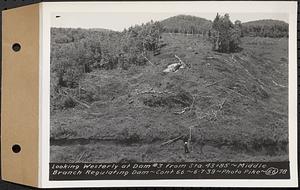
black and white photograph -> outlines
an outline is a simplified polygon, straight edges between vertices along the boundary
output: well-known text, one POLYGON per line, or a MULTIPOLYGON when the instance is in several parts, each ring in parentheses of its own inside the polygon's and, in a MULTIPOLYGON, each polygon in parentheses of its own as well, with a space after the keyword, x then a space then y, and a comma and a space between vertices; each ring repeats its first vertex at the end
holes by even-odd
POLYGON ((74 19, 74 14, 55 14, 51 34, 51 162, 93 162, 97 163, 126 162, 172 162, 203 161, 288 161, 288 26, 286 14, 242 13, 205 13, 178 14, 124 13, 76 14, 80 20, 74 19), (70 20, 78 24, 71 27, 70 20))
MULTIPOLYGON (((55 12, 51 14, 50 63, 50 164, 50 174, 65 175, 54 171, 61 164, 94 164, 95 169, 107 163, 111 168, 116 164, 155 163, 150 167, 157 167, 157 163, 166 163, 165 169, 169 167, 173 168, 188 167, 177 163, 212 163, 214 168, 216 163, 285 163, 288 169, 289 154, 289 14, 281 12, 188 12, 184 11, 160 12, 118 12, 55 12)), ((270 166, 271 170, 262 170, 269 176, 289 173, 270 166)), ((145 166, 137 164, 136 168, 149 169, 145 166)))
POLYGON ((298 5, 296 1, 121 1, 39 2, 13 8, 7 7, 2 13, 2 80, 1 101, 1 179, 11 183, 40 188, 178 188, 182 187, 211 188, 217 187, 250 188, 298 187, 298 171, 297 50, 297 17, 298 5))

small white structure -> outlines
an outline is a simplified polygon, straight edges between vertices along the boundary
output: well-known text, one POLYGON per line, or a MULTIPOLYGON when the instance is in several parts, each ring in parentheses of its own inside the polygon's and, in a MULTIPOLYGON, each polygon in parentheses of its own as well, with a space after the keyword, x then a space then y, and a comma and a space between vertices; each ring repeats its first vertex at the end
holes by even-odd
POLYGON ((168 65, 168 67, 164 70, 162 71, 167 73, 170 72, 177 72, 179 69, 184 68, 184 67, 185 66, 180 63, 175 63, 168 65))
POLYGON ((170 72, 176 72, 180 69, 185 68, 186 64, 176 55, 175 56, 179 61, 178 63, 174 63, 169 65, 168 66, 165 70, 162 71, 167 73, 170 72))

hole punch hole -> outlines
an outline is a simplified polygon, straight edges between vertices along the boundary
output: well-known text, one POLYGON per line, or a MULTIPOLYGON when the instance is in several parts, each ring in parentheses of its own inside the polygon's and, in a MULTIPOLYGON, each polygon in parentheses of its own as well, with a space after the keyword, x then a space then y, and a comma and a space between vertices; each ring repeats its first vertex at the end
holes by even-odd
POLYGON ((17 52, 21 50, 21 45, 18 43, 14 43, 12 46, 13 51, 17 52))
POLYGON ((14 153, 18 153, 22 150, 21 149, 20 145, 16 144, 12 146, 12 150, 14 153))

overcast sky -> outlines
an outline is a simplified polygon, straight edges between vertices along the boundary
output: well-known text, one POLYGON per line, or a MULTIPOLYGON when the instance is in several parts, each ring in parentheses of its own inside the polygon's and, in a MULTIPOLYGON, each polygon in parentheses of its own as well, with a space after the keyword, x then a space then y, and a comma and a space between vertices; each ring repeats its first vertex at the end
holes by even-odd
MULTIPOLYGON (((116 12, 112 13, 108 12, 104 13, 78 13, 70 12, 68 13, 56 13, 52 15, 51 19, 51 23, 52 27, 57 27, 80 28, 100 28, 109 29, 117 31, 121 31, 125 28, 127 28, 136 24, 140 24, 145 23, 151 20, 160 21, 170 17, 175 16, 180 14, 197 16, 203 18, 210 20, 214 19, 217 13, 191 13, 187 12, 169 13, 145 13, 147 12, 140 13, 116 12)), ((263 19, 273 19, 280 20, 284 21, 288 23, 288 14, 280 13, 229 13, 231 21, 239 20, 245 22, 263 19)), ((224 14, 223 12, 219 14, 224 14)))

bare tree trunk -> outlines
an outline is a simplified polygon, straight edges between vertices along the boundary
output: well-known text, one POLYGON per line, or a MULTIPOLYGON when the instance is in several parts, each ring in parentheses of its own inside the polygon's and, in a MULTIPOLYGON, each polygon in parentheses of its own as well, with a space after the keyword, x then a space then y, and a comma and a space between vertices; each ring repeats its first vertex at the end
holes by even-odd
POLYGON ((142 55, 151 65, 155 66, 143 53, 142 55))
POLYGON ((219 40, 220 36, 219 32, 218 31, 217 36, 215 48, 215 50, 219 50, 220 46, 219 48, 219 42, 220 38, 219 40))
POLYGON ((167 141, 161 144, 160 146, 164 146, 175 142, 182 139, 183 135, 181 135, 177 137, 167 141))
POLYGON ((78 95, 80 98, 81 94, 81 85, 79 81, 78 88, 78 95))

